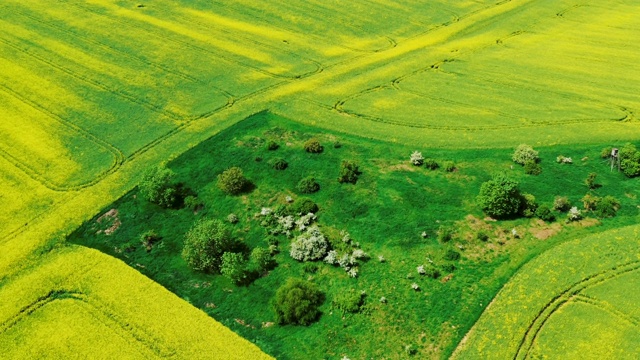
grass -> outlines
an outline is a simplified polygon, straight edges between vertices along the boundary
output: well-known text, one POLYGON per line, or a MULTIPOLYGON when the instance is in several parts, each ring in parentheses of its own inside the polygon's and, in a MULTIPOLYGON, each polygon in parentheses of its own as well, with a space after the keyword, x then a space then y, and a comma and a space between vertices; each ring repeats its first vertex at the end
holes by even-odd
MULTIPOLYGON (((0 20, 0 135, 0 253, 0 282, 36 268, 51 246, 135 186, 145 168, 173 158, 250 115, 268 108, 315 128, 332 130, 426 149, 464 149, 454 160, 469 171, 481 148, 507 149, 525 141, 537 147, 559 144, 565 156, 597 146, 637 140, 635 52, 630 44, 639 31, 632 18, 638 7, 631 0, 581 6, 577 1, 517 0, 506 2, 404 2, 402 7, 385 1, 365 2, 272 1, 188 2, 153 1, 141 7, 125 1, 52 2, 7 0, 0 5, 5 16, 0 20)), ((471 193, 472 182, 437 172, 426 180, 425 187, 453 179, 460 194, 456 205, 428 208, 452 219, 471 208, 462 199, 471 193)), ((374 207, 352 211, 381 219, 397 212, 397 206, 374 207)), ((548 183, 526 184, 544 201, 550 201, 553 190, 548 183)), ((598 192, 609 193, 616 177, 600 176, 604 185, 598 192)), ((430 198, 415 196, 407 200, 412 207, 429 202, 430 198)), ((381 177, 377 186, 392 186, 395 174, 381 177)), ((356 192, 338 200, 354 201, 371 193, 356 192)), ((394 230, 378 226, 380 235, 393 239, 394 230)), ((390 191, 378 199, 381 204, 398 198, 390 191)), ((566 170, 577 178, 586 176, 578 166, 566 170)), ((338 216, 327 212, 322 221, 339 223, 338 216)), ((360 236, 374 238, 378 233, 363 229, 360 236)), ((415 213, 408 223, 424 226, 415 213)), ((385 164, 366 163, 367 170, 378 169, 385 164)), ((607 226, 624 225, 623 216, 607 226)), ((583 192, 576 189, 571 198, 578 200, 583 192)), ((558 183, 565 182, 565 173, 559 171, 558 183)), ((625 198, 625 212, 633 199, 625 198)), ((428 222, 441 217, 429 213, 428 222)), ((442 156, 455 157, 444 150, 442 156)))
POLYGON ((381 357, 401 357, 406 345, 413 345, 421 357, 447 357, 506 280, 524 263, 536 255, 567 239, 581 234, 633 223, 637 217, 636 200, 624 195, 632 193, 637 182, 610 170, 598 157, 602 146, 578 147, 559 146, 540 148, 543 172, 540 176, 527 176, 519 165, 511 170, 511 149, 452 151, 420 148, 424 155, 441 163, 453 159, 458 170, 448 173, 442 169, 433 171, 412 166, 408 157, 415 148, 325 131, 321 133, 272 113, 265 112, 249 118, 203 143, 171 162, 168 166, 177 173, 177 179, 198 194, 198 199, 206 205, 196 213, 189 209, 165 210, 146 202, 135 190, 104 210, 117 209, 121 226, 110 236, 101 232, 112 224, 91 220, 69 238, 70 242, 91 246, 121 259, 201 309, 277 358, 319 357, 323 356, 360 358, 374 354, 381 357), (339 230, 347 230, 372 258, 361 264, 358 279, 350 279, 344 271, 321 264, 310 270, 288 257, 288 239, 280 237, 280 254, 276 256, 279 266, 247 287, 236 287, 223 277, 191 272, 180 257, 184 235, 198 218, 225 219, 230 212, 238 215, 240 222, 232 227, 234 233, 248 248, 267 247, 267 233, 254 216, 262 208, 285 204, 285 196, 311 198, 320 205, 319 223, 334 242, 339 241, 339 230), (597 228, 558 227, 559 235, 543 241, 534 238, 538 231, 548 227, 525 219, 493 224, 467 217, 484 218, 474 201, 481 183, 500 169, 520 181, 522 190, 534 194, 540 203, 551 204, 556 195, 564 195, 577 205, 588 189, 582 182, 590 172, 598 171, 598 195, 615 195, 623 204, 617 218, 603 220, 597 228), (290 277, 312 278, 327 295, 320 322, 309 327, 264 326, 275 319, 269 303, 279 285, 290 277), (230 166, 240 166, 255 187, 251 192, 234 197, 227 196, 216 187, 216 176, 230 166), (347 292, 364 290, 367 294, 364 313, 345 317, 330 305, 333 299, 347 292), (342 159, 356 160, 362 172, 356 185, 337 183, 339 165, 342 159), (152 228, 164 239, 148 253, 140 243, 139 235, 152 228), (304 195, 296 191, 298 180, 312 175, 320 185, 319 193, 304 195), (437 281, 417 274, 416 266, 429 264, 430 258, 443 275, 437 281), (437 243, 436 234, 441 224, 456 228, 454 239, 446 244, 437 243), (325 146, 321 155, 304 152, 303 145, 309 138, 316 138, 325 146), (576 158, 593 157, 570 165, 556 164, 555 157, 560 154, 576 158), (269 163, 272 158, 284 158, 290 165, 284 170, 274 170, 269 163), (475 238, 478 227, 486 229, 491 239, 485 243, 475 238), (514 226, 524 236, 524 240, 516 240, 506 235, 514 226), (446 254, 452 250, 462 253, 462 260, 447 261, 446 254), (270 152, 266 146, 272 140, 281 146, 270 152), (409 285, 417 282, 423 291, 415 292, 409 285), (384 340, 371 334, 384 330, 384 340), (377 255, 384 255, 386 262, 378 263, 377 255), (377 301, 383 296, 389 300, 385 305, 377 301), (445 265, 454 265, 456 270, 450 271, 445 265), (429 238, 420 237, 423 230, 429 238))

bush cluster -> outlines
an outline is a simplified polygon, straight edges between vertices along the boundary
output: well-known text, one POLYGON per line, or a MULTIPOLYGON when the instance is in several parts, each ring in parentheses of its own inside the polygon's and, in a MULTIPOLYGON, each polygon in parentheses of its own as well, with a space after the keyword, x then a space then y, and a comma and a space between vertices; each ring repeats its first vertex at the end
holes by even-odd
POLYGON ((583 204, 585 210, 594 212, 596 216, 602 218, 611 217, 615 216, 620 207, 620 203, 615 197, 611 196, 599 197, 591 194, 587 194, 582 198, 583 204))
POLYGON ((290 213, 296 215, 305 215, 309 213, 313 213, 313 214, 317 213, 319 209, 317 204, 310 199, 305 197, 302 197, 295 200, 290 206, 290 213))
POLYGON ((325 237, 321 232, 318 227, 314 225, 308 228, 303 234, 299 235, 295 241, 291 245, 290 256, 299 261, 313 261, 323 259, 327 253, 329 245, 325 237))
POLYGON ((222 255, 226 252, 230 251, 235 243, 225 225, 221 221, 213 219, 201 219, 195 223, 185 236, 184 246, 182 252, 182 256, 189 266, 194 270, 212 273, 220 272, 220 268, 222 263, 222 255))

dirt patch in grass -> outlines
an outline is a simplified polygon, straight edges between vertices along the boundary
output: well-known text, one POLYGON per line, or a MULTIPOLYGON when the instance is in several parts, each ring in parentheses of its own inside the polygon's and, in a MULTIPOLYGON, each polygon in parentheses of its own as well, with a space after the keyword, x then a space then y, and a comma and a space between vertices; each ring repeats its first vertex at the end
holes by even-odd
POLYGON ((122 224, 118 216, 118 209, 111 209, 96 219, 96 224, 105 224, 109 226, 109 227, 103 230, 98 230, 97 232, 98 234, 103 233, 106 235, 110 235, 114 233, 122 224))

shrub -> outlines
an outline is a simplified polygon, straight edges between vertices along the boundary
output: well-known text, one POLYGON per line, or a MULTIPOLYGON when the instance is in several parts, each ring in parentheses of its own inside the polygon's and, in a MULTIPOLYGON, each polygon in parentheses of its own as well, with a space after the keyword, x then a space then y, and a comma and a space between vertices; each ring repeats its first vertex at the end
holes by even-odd
POLYGON ((243 281, 246 277, 245 267, 246 263, 243 255, 239 253, 225 252, 222 256, 221 260, 220 273, 229 279, 236 284, 238 284, 243 281))
POLYGON ((320 143, 316 138, 314 138, 307 140, 304 144, 304 148, 307 152, 312 153, 320 153, 323 151, 323 147, 320 143))
POLYGON ((334 142, 334 148, 336 148, 337 149, 342 147, 342 145, 339 141, 335 141, 337 142, 334 142))
POLYGON ((569 197, 563 196, 556 196, 554 200, 553 209, 564 212, 564 211, 568 211, 571 207, 571 203, 568 198, 569 197))
POLYGON ((228 194, 234 195, 238 194, 244 190, 248 184, 247 180, 244 176, 243 171, 237 167, 233 167, 226 170, 218 176, 218 187, 223 191, 228 194))
POLYGON ((532 175, 538 175, 542 172, 541 167, 537 162, 532 160, 529 160, 525 162, 524 166, 524 170, 525 174, 532 175))
POLYGON ((355 184, 357 181, 360 173, 358 165, 355 162, 347 160, 343 160, 341 164, 340 170, 340 174, 337 180, 341 183, 350 183, 355 184))
POLYGON ((203 207, 204 205, 196 196, 190 195, 184 198, 184 205, 185 207, 194 211, 197 211, 203 207))
POLYGON ((162 239, 161 238, 154 230, 149 230, 140 235, 140 240, 142 244, 145 248, 146 248, 147 252, 151 251, 154 244, 162 239))
POLYGON ((432 266, 429 266, 424 269, 424 274, 425 276, 430 278, 437 279, 440 275, 440 273, 438 269, 432 266))
POLYGON ((445 272, 450 273, 455 271, 456 270, 456 266, 454 264, 448 263, 450 264, 446 264, 442 265, 442 270, 445 272))
POLYGON ((239 219, 238 220, 238 216, 232 213, 227 216, 227 221, 232 224, 234 224, 238 223, 239 219))
POLYGON ((299 261, 313 261, 322 259, 327 254, 328 248, 328 243, 324 235, 322 234, 317 226, 311 226, 292 243, 290 253, 291 257, 299 261))
POLYGON ((309 176, 299 181, 297 185, 297 190, 301 193, 305 194, 314 193, 318 191, 319 191, 320 187, 318 183, 316 182, 314 177, 309 176))
POLYGON ((267 144, 267 150, 272 151, 277 150, 279 148, 279 144, 274 141, 269 141, 267 144))
POLYGON ((598 204, 601 200, 601 198, 597 196, 591 194, 587 194, 580 200, 583 202, 583 206, 585 210, 590 211, 594 211, 598 206, 598 204))
POLYGON ((221 221, 212 219, 203 219, 196 222, 192 228, 186 233, 182 256, 189 266, 193 269, 198 271, 213 272, 219 272, 221 263, 222 254, 230 250, 234 243, 226 227, 221 221))
POLYGON ((270 163, 273 169, 278 170, 283 170, 287 168, 288 167, 288 163, 285 159, 281 158, 275 158, 270 161, 270 163))
POLYGON ((538 205, 536 202, 535 196, 531 194, 523 194, 522 196, 521 205, 521 209, 520 211, 523 216, 528 217, 533 217, 535 214, 538 205))
POLYGON ((564 164, 571 164, 573 163, 572 158, 563 156, 564 155, 559 155, 556 159, 557 163, 564 164))
POLYGON ((485 242, 489 240, 489 235, 485 232, 481 230, 476 233, 476 239, 480 241, 485 242))
POLYGON ((597 176, 597 173, 591 172, 585 180, 585 186, 586 184, 589 189, 594 189, 598 187, 598 185, 595 181, 597 176))
POLYGON ((543 204, 539 206, 535 212, 535 216, 540 219, 547 222, 552 222, 555 220, 555 216, 551 211, 549 207, 549 206, 543 204))
POLYGON ((250 261, 252 268, 256 270, 259 274, 267 271, 274 267, 274 261, 268 249, 260 247, 255 247, 252 251, 250 255, 250 261))
POLYGON ((135 242, 131 241, 128 242, 123 244, 121 249, 125 252, 132 252, 136 250, 137 246, 135 242))
POLYGON ((536 162, 539 160, 538 151, 535 151, 531 146, 524 144, 520 144, 515 150, 512 156, 512 160, 517 163, 523 165, 528 161, 532 161, 536 162))
POLYGON ((358 313, 364 304, 364 293, 352 291, 348 292, 344 292, 344 291, 335 296, 335 297, 332 301, 332 307, 337 310, 341 311, 343 315, 349 313, 358 313))
POLYGON ((410 162, 411 161, 413 165, 418 166, 422 165, 424 160, 424 158, 421 152, 415 151, 411 154, 410 158, 410 162))
POLYGON ((456 170, 456 167, 454 162, 452 161, 446 161, 445 163, 444 161, 444 166, 443 166, 445 171, 448 172, 452 172, 456 170))
POLYGON ((304 280, 289 278, 285 284, 278 289, 272 303, 273 309, 276 315, 276 319, 279 324, 293 324, 308 325, 317 319, 320 314, 318 307, 324 302, 324 294, 313 284, 304 280))
POLYGON ((598 202, 596 211, 596 215, 601 218, 612 217, 616 216, 617 211, 620 207, 620 204, 618 200, 612 196, 605 196, 598 202))
POLYGON ((600 155, 602 159, 606 159, 610 158, 613 148, 611 147, 606 147, 601 150, 601 154, 600 155))
POLYGON ((178 200, 178 192, 172 182, 175 173, 163 165, 159 165, 148 170, 144 175, 139 185, 139 188, 141 196, 149 201, 162 207, 169 208, 175 206, 178 200))
POLYGON ((290 213, 297 215, 305 215, 309 213, 313 213, 313 214, 317 213, 319 209, 316 203, 308 198, 302 197, 295 200, 290 206, 290 213))
POLYGON ((451 261, 455 261, 459 260, 461 256, 460 253, 454 250, 450 249, 448 249, 445 254, 443 258, 446 260, 451 261))
POLYGON ((302 268, 303 272, 305 273, 312 274, 317 272, 318 268, 318 264, 314 263, 305 263, 302 268))
POLYGON ((582 214, 580 210, 577 207, 573 206, 575 207, 571 207, 567 215, 567 222, 578 221, 582 219, 582 214))
POLYGON ((442 243, 446 243, 452 240, 454 233, 453 229, 449 226, 441 225, 437 231, 437 235, 438 241, 442 243))
POLYGON ((495 175, 491 180, 484 182, 481 186, 480 193, 477 198, 477 202, 484 212, 493 217, 500 218, 508 217, 517 214, 520 208, 521 202, 521 196, 518 187, 518 182, 510 179, 503 174, 500 173, 495 175))
POLYGON ((430 170, 435 170, 439 168, 439 164, 433 159, 425 159, 424 162, 425 167, 430 170))
POLYGON ((620 166, 623 173, 628 177, 634 177, 640 175, 640 153, 633 144, 627 144, 619 150, 620 166))
POLYGON ((276 236, 270 235, 265 239, 268 245, 273 245, 278 246, 279 244, 279 240, 276 236))

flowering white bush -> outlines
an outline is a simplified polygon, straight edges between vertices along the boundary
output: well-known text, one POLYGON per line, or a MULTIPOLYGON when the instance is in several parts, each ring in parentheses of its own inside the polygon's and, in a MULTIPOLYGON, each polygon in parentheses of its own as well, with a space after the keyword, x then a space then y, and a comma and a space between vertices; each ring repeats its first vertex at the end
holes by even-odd
POLYGON ((271 214, 272 210, 271 208, 263 207, 261 210, 260 215, 262 216, 266 216, 270 214, 271 214))
POLYGON ((293 202, 293 200, 291 196, 286 196, 285 200, 288 204, 289 203, 293 202))
POLYGON ((360 259, 367 258, 368 256, 363 250, 359 249, 355 249, 352 254, 352 257, 356 259, 360 259))
POLYGON ((523 165, 528 161, 532 161, 537 162, 539 158, 538 151, 535 151, 531 146, 524 144, 520 144, 516 149, 512 157, 512 160, 517 163, 523 165))
POLYGON ((427 238, 428 236, 427 232, 425 231, 424 230, 421 234, 421 235, 423 238, 427 238))
POLYGON ((322 259, 327 254, 328 244, 324 235, 322 234, 317 226, 310 226, 305 233, 300 235, 291 245, 290 255, 295 259, 299 261, 312 261, 322 259))
POLYGON ((349 276, 353 278, 357 277, 358 273, 358 272, 357 268, 352 268, 347 272, 349 276))
POLYGON ((238 216, 232 213, 228 215, 227 220, 228 222, 232 224, 236 224, 237 223, 239 219, 238 220, 238 216))
POLYGON ((569 211, 567 215, 567 220, 570 221, 577 221, 583 218, 580 210, 576 207, 574 205, 569 211))
POLYGON ((294 226, 294 217, 290 215, 286 216, 282 216, 277 219, 279 225, 285 230, 292 230, 294 226))
POLYGON ((347 254, 344 254, 338 261, 338 265, 348 271, 351 265, 353 265, 353 264, 352 260, 354 259, 347 254))
POLYGON ((295 222, 297 226, 300 231, 304 231, 307 227, 309 225, 317 218, 313 213, 309 213, 307 214, 302 216, 295 222))
POLYGON ((327 263, 328 264, 333 265, 337 264, 338 261, 337 256, 337 252, 334 250, 330 250, 327 254, 323 261, 327 263))
POLYGON ((387 299, 383 296, 384 297, 381 297, 379 301, 382 303, 387 303, 387 299))
POLYGON ((378 258, 378 260, 382 263, 386 261, 386 260, 383 255, 379 255, 378 258))
POLYGON ((425 275, 426 273, 426 271, 424 265, 421 265, 417 267, 417 272, 421 275, 425 275))
POLYGON ((351 239, 350 235, 347 231, 343 230, 340 233, 340 234, 342 237, 342 241, 347 244, 349 244, 351 243, 351 239))
POLYGON ((416 283, 412 283, 411 285, 412 289, 416 290, 417 292, 420 288, 419 285, 416 283))
POLYGON ((424 158, 421 152, 415 151, 411 154, 410 159, 413 165, 418 166, 419 166, 423 164, 424 158))

